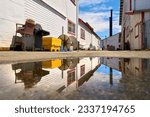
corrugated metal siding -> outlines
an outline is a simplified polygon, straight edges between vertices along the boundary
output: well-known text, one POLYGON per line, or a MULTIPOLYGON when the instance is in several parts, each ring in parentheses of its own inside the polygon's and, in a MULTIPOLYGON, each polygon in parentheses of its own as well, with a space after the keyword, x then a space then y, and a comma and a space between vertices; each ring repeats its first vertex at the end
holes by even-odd
MULTIPOLYGON (((67 14, 66 15, 67 11, 66 4, 66 0, 41 0, 43 1, 53 8, 55 9, 62 14, 66 16, 67 14)), ((67 1, 68 1, 69 0, 67 0, 67 1)))
POLYGON ((62 27, 64 27, 64 32, 66 32, 66 18, 61 15, 49 6, 44 3, 43 2, 39 0, 40 1, 32 0, 25 0, 25 19, 30 18, 34 20, 36 21, 34 22, 41 24, 42 28, 45 30, 49 31, 51 35, 52 36, 57 37, 61 35, 62 33, 62 27))
POLYGON ((66 0, 67 5, 66 3, 67 11, 67 13, 66 13, 69 20, 70 20, 76 24, 76 6, 70 1, 72 0, 66 0))
POLYGON ((14 0, 3 0, 3 1, 1 0, 0 3, 1 4, 0 11, 0 28, 1 26, 0 31, 0 47, 9 47, 11 43, 13 35, 15 34, 15 29, 16 23, 20 23, 24 21, 24 13, 23 15, 24 9, 24 1, 20 0, 17 1, 17 2, 14 0))

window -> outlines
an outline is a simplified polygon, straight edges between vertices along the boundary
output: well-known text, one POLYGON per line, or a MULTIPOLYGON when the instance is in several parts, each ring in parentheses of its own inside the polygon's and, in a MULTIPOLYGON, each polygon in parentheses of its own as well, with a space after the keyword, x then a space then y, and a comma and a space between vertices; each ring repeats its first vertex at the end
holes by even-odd
POLYGON ((85 39, 85 29, 84 31, 81 27, 81 38, 84 39, 85 39))
POLYGON ((80 76, 83 76, 85 73, 85 65, 82 65, 80 69, 80 76))
POLYGON ((135 29, 135 37, 136 39, 139 35, 139 26, 140 25, 136 24, 135 29))
POLYGON ((67 80, 67 86, 68 86, 74 82, 75 80, 75 70, 71 70, 66 73, 68 74, 67 77, 68 75, 67 80))
POLYGON ((75 35, 75 24, 69 20, 68 21, 68 33, 75 35))
POLYGON ((76 4, 76 0, 71 0, 71 1, 75 6, 76 4))

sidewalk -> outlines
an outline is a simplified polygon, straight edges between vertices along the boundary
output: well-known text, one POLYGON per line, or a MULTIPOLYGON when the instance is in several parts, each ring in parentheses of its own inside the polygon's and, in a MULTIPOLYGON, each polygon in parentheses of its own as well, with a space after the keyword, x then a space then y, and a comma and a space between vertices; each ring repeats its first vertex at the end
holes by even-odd
POLYGON ((74 57, 98 57, 96 56, 103 57, 111 57, 128 58, 149 58, 150 60, 150 51, 81 51, 65 52, 22 52, 6 51, 1 51, 0 54, 0 63, 16 63, 20 62, 37 61, 46 60, 59 58, 74 57))

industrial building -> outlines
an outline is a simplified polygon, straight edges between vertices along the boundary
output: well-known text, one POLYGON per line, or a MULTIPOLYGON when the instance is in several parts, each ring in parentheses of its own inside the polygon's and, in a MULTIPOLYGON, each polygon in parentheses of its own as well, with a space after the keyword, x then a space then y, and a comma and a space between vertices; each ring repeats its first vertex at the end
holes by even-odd
POLYGON ((127 50, 134 50, 145 49, 149 49, 150 47, 150 4, 149 0, 120 0, 120 24, 122 27, 121 45, 121 48, 127 50))
POLYGON ((100 42, 101 38, 95 33, 93 28, 86 22, 85 22, 81 19, 79 18, 78 34, 79 35, 80 49, 91 50, 89 49, 96 50, 100 49, 100 42))
POLYGON ((120 41, 121 36, 120 38, 121 34, 122 33, 118 33, 114 35, 109 37, 102 40, 101 41, 102 46, 103 50, 120 50, 121 49, 120 44, 121 39, 120 41))
MULTIPOLYGON (((83 44, 85 41, 86 45, 90 45, 86 42, 90 42, 91 47, 96 47, 94 48, 99 49, 99 43, 100 43, 98 35, 92 30, 91 35, 90 37, 86 35, 86 33, 90 30, 83 28, 84 30, 79 29, 80 25, 76 25, 80 22, 78 15, 79 10, 78 3, 79 5, 78 0, 17 0, 19 1, 11 0, 6 0, 4 1, 0 1, 1 6, 0 9, 0 15, 1 13, 0 20, 0 26, 1 24, 0 33, 0 48, 5 50, 6 49, 10 50, 9 49, 12 44, 13 46, 13 37, 16 33, 16 25, 17 23, 22 24, 28 19, 32 19, 36 23, 41 25, 42 29, 43 29, 48 32, 49 32, 51 37, 60 38, 63 40, 62 44, 67 44, 69 45, 64 45, 67 49, 68 50, 73 46, 74 50, 78 49, 79 44, 80 45, 85 45, 83 44), (84 37, 86 38, 84 39, 86 40, 81 40, 81 37, 84 37), (84 31, 85 31, 85 36, 84 35, 84 31), (69 37, 69 41, 68 43, 68 39, 69 37)), ((36 39, 35 42, 33 43, 36 43, 36 39)), ((86 46, 85 48, 82 49, 86 49, 86 46)))

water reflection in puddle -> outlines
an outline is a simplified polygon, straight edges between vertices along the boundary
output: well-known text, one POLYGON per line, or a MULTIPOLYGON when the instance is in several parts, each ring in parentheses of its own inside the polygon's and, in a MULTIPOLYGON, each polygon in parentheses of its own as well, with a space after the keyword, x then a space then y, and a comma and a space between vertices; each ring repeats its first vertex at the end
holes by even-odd
POLYGON ((109 58, 105 58, 95 57, 91 58, 87 57, 88 58, 80 58, 58 59, 52 60, 39 62, 35 62, 12 64, 1 64, 0 67, 0 99, 101 99, 134 99, 150 99, 150 60, 146 59, 137 59, 109 58))

